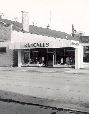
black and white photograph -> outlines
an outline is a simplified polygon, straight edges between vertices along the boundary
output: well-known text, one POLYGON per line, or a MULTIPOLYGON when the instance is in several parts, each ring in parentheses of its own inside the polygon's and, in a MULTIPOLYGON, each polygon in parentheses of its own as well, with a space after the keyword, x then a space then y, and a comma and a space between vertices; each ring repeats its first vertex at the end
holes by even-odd
POLYGON ((89 54, 89 0, 0 0, 0 114, 89 114, 89 54))

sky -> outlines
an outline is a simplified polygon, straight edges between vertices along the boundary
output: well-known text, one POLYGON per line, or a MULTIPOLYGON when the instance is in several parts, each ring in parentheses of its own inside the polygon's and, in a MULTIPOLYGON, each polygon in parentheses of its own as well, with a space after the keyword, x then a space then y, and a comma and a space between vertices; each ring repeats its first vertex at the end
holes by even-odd
POLYGON ((22 22, 22 15, 21 11, 25 11, 29 13, 29 24, 32 25, 34 23, 35 26, 37 26, 41 27, 46 28, 47 25, 50 24, 51 29, 54 30, 65 32, 69 34, 71 34, 72 30, 72 24, 74 24, 74 27, 77 32, 82 32, 86 35, 89 35, 89 0, 0 0, 0 13, 3 13, 4 15, 3 19, 4 18, 12 20, 16 20, 20 22, 22 22))

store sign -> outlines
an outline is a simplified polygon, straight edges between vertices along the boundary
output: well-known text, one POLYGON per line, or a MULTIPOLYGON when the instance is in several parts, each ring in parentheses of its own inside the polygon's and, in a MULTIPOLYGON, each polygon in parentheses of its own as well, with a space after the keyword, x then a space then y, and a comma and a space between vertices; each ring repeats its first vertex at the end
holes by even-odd
POLYGON ((79 41, 75 41, 71 40, 71 47, 78 47, 79 45, 79 41))
POLYGON ((25 46, 25 48, 38 48, 49 47, 49 43, 33 43, 29 44, 31 43, 27 43, 23 46, 25 46))
POLYGON ((66 41, 68 40, 59 40, 61 41, 56 40, 54 41, 47 41, 49 42, 43 41, 45 42, 41 41, 35 42, 23 43, 25 42, 19 43, 13 43, 9 46, 11 50, 12 49, 25 49, 38 48, 58 48, 67 47, 71 47, 78 48, 79 46, 79 41, 70 40, 66 41))

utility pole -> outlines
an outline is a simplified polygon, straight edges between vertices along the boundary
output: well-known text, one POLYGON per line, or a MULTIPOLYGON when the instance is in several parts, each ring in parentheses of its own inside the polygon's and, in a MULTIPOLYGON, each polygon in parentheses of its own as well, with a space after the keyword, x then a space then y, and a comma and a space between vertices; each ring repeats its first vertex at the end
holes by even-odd
POLYGON ((74 38, 74 25, 72 23, 72 35, 74 38))

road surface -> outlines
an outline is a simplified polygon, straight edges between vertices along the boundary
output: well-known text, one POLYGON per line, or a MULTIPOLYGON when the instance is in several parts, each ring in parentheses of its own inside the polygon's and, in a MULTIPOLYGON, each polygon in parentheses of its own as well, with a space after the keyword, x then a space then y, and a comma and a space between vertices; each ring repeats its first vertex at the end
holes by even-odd
MULTIPOLYGON (((49 68, 33 67, 26 68, 28 67, 23 67, 21 68, 0 68, 0 90, 2 90, 0 93, 1 100, 2 99, 11 99, 15 101, 21 101, 19 102, 29 103, 38 104, 41 106, 46 106, 60 108, 67 110, 68 108, 70 111, 73 110, 84 112, 89 112, 89 88, 88 90, 89 84, 89 71, 85 69, 86 70, 76 70, 68 68, 49 68)), ((68 111, 67 113, 69 113, 68 111)))

